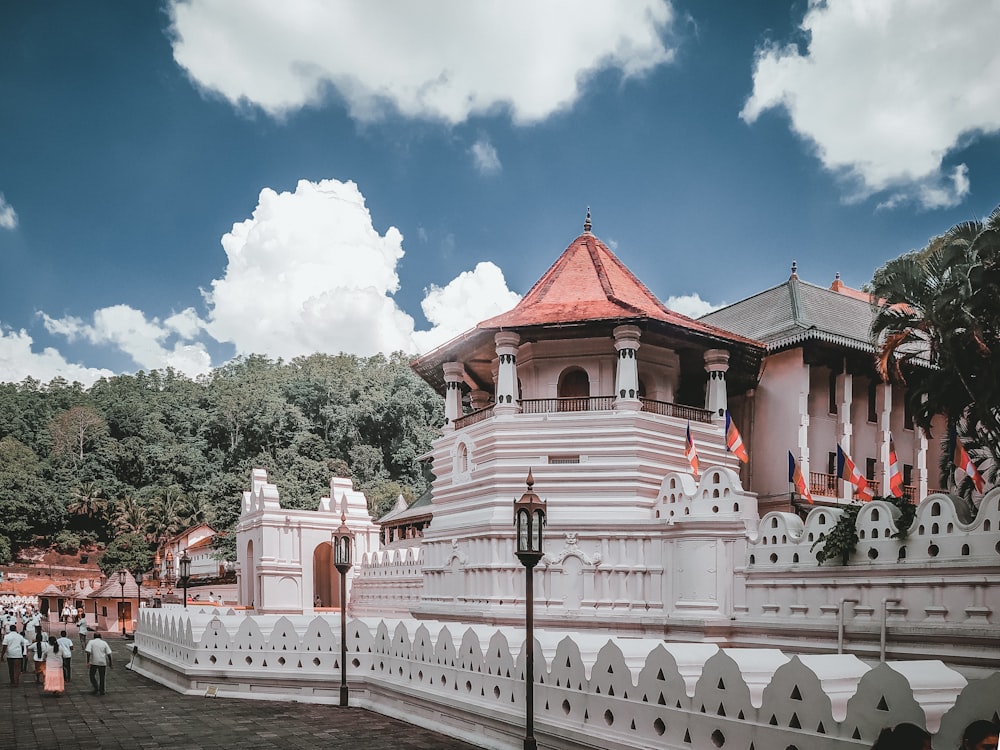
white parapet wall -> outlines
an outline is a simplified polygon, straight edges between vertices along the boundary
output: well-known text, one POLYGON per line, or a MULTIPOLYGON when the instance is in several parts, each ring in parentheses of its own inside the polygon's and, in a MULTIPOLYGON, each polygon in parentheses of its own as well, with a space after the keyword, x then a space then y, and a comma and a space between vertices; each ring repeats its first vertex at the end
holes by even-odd
MULTIPOLYGON (((617 638, 596 632, 565 634, 539 629, 535 642, 535 733, 541 746, 562 750, 737 747, 827 750, 870 747, 881 728, 907 720, 925 726, 935 735, 934 748, 956 748, 964 725, 975 718, 995 718, 1000 711, 1000 673, 971 680, 937 660, 867 663, 848 653, 792 656, 776 649, 722 648, 706 643, 666 643, 652 638, 617 638)), ((521 747, 524 722, 524 630, 428 621, 354 618, 347 622, 348 679, 352 704, 390 715, 496 750, 521 747)), ((315 615, 255 615, 213 608, 170 608, 141 610, 132 669, 186 694, 337 703, 341 676, 339 618, 335 613, 315 615)))

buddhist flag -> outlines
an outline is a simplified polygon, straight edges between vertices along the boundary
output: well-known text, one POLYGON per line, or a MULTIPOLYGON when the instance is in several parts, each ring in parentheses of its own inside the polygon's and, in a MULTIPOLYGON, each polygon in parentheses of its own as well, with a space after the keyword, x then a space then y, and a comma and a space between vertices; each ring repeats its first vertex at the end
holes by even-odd
POLYGON ((837 450, 837 460, 838 476, 855 487, 855 493, 859 499, 866 502, 872 500, 873 494, 867 481, 858 469, 852 460, 842 449, 838 443, 837 450))
POLYGON ((965 449, 961 441, 956 434, 955 441, 955 447, 953 460, 956 469, 961 469, 972 481, 978 493, 984 493, 984 481, 976 466, 965 449))
POLYGON ((742 438, 732 419, 730 414, 727 409, 726 414, 726 440, 727 450, 733 453, 741 462, 748 463, 748 454, 746 448, 743 443, 742 438))
POLYGON ((899 498, 903 497, 903 477, 899 467, 898 460, 891 434, 890 432, 889 439, 889 489, 892 496, 899 498))
POLYGON ((686 444, 684 454, 688 461, 693 475, 697 478, 699 475, 699 465, 697 451, 693 442, 690 429, 690 422, 687 423, 686 444))
POLYGON ((802 472, 790 450, 789 453, 789 482, 793 484, 796 491, 812 505, 814 502, 802 472))

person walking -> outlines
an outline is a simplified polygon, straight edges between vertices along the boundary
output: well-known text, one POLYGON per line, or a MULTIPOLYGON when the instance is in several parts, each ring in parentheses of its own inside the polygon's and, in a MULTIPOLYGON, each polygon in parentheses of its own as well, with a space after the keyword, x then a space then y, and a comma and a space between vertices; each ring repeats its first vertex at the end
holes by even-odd
POLYGON ((74 643, 67 635, 67 630, 61 630, 57 642, 62 652, 63 661, 62 666, 63 677, 66 682, 71 681, 72 665, 72 653, 74 649, 74 643))
POLYGON ((31 656, 36 684, 42 684, 45 676, 46 660, 49 649, 49 645, 40 629, 37 629, 35 640, 31 647, 31 656))
POLYGON ((57 696, 61 696, 65 689, 64 673, 62 668, 64 663, 63 650, 55 636, 50 636, 48 640, 48 649, 45 662, 43 692, 57 696))
POLYGON ((88 630, 87 625, 86 616, 81 609, 77 623, 81 645, 85 648, 87 644, 87 634, 88 630))
POLYGON ((17 625, 10 625, 8 633, 4 636, 0 650, 0 658, 7 660, 11 688, 19 686, 22 669, 22 660, 30 644, 17 630, 17 625))
POLYGON ((93 638, 85 648, 90 681, 93 688, 92 695, 105 695, 105 689, 106 669, 112 668, 112 651, 110 647, 104 640, 99 632, 95 631, 93 638))

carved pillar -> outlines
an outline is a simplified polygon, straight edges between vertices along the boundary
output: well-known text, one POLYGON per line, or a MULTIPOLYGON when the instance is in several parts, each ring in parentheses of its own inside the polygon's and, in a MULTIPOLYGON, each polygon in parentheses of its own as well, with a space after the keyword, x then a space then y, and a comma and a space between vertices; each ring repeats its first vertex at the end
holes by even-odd
POLYGON ((914 432, 915 453, 914 458, 914 477, 910 479, 916 485, 916 494, 913 500, 914 504, 918 504, 927 496, 929 488, 929 477, 927 469, 927 459, 928 441, 923 431, 919 427, 915 427, 914 432))
MULTIPOLYGON (((851 416, 853 397, 853 375, 846 371, 846 366, 845 371, 836 377, 836 402, 838 407, 837 424, 837 431, 838 441, 843 450, 850 455, 852 454, 852 440, 853 430, 851 416)), ((853 485, 846 482, 839 482, 841 491, 840 500, 849 501, 853 498, 853 485)))
POLYGON ((445 362, 443 368, 446 392, 445 397, 445 430, 454 429, 454 421, 462 415, 462 393, 461 388, 464 377, 464 365, 459 362, 445 362))
POLYGON ((520 339, 519 334, 509 331, 505 331, 495 334, 496 350, 498 357, 498 366, 496 396, 496 404, 494 408, 494 414, 512 414, 518 411, 518 398, 516 356, 520 339))
POLYGON ((876 388, 877 428, 876 439, 876 470, 874 479, 881 483, 879 494, 884 496, 889 494, 889 463, 888 458, 889 450, 890 422, 892 403, 892 386, 888 383, 880 383, 876 388))
POLYGON ((728 370, 730 354, 727 350, 719 349, 709 349, 704 354, 705 371, 710 375, 706 392, 706 404, 705 408, 711 412, 713 420, 724 419, 727 408, 727 397, 726 374, 728 370))
POLYGON ((800 371, 800 383, 798 397, 798 424, 796 446, 798 454, 797 458, 804 477, 809 483, 810 462, 809 439, 810 418, 809 409, 810 377, 810 366, 803 362, 800 371))
POLYGON ((613 332, 616 349, 618 354, 616 376, 616 384, 614 410, 637 411, 641 409, 638 390, 638 374, 636 354, 639 347, 640 330, 637 326, 629 325, 623 325, 615 328, 613 332))

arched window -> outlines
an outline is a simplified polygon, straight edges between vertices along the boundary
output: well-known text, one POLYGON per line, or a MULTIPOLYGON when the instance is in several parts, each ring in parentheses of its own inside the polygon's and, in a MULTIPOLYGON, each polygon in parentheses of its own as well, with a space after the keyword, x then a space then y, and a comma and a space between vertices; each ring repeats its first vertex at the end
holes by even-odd
POLYGON ((558 387, 559 411, 586 411, 588 407, 588 401, 590 393, 589 375, 581 368, 576 367, 565 370, 560 377, 558 387))
POLYGON ((456 464, 456 472, 463 475, 469 471, 468 450, 466 443, 460 442, 457 447, 456 464))

